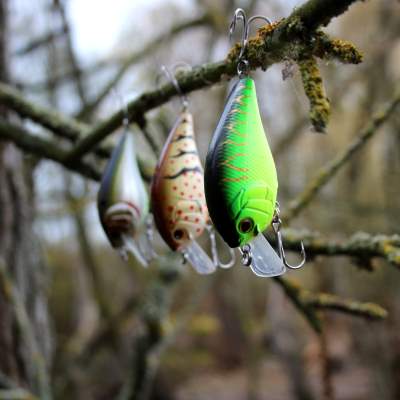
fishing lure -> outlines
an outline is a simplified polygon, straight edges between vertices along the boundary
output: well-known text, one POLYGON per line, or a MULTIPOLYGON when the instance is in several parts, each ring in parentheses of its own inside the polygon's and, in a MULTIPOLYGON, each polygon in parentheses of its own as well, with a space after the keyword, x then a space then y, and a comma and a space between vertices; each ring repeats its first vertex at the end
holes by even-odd
MULTIPOLYGON (((249 265, 255 274, 264 277, 282 275, 287 267, 296 268, 286 262, 281 239, 279 211, 276 207, 278 180, 274 160, 264 130, 259 111, 254 81, 248 74, 248 63, 244 56, 248 38, 249 25, 255 18, 265 18, 259 16, 253 17, 247 22, 243 9, 237 9, 231 25, 231 35, 234 30, 238 19, 243 19, 244 31, 238 65, 239 80, 234 85, 227 99, 224 110, 216 129, 208 150, 205 168, 205 193, 210 216, 217 230, 231 248, 239 247, 243 255, 242 261, 245 265, 249 265), (272 223, 278 238, 279 255, 275 252, 262 233, 272 223)), ((304 257, 304 246, 301 251, 304 257)), ((300 267, 304 264, 304 258, 300 267)))
MULTIPOLYGON (((209 217, 204 194, 204 174, 196 146, 192 115, 188 110, 188 103, 186 98, 182 93, 174 76, 164 67, 164 71, 171 80, 181 97, 183 104, 183 108, 166 141, 156 168, 151 187, 151 195, 152 207, 155 223, 161 236, 173 251, 180 251, 199 273, 206 274, 214 272, 218 263, 214 258, 213 262, 196 241, 205 229, 209 230, 209 217)), ((233 264, 233 258, 230 264, 223 267, 228 267, 233 264)), ((214 236, 210 235, 213 245, 214 236)), ((213 246, 213 256, 216 254, 213 246)))
POLYGON ((97 200, 100 220, 104 230, 112 246, 118 250, 123 259, 127 260, 129 252, 137 259, 142 265, 147 266, 147 260, 145 256, 138 245, 140 233, 144 225, 148 212, 148 196, 142 180, 140 174, 136 158, 134 138, 133 134, 128 128, 128 119, 124 121, 125 129, 123 135, 117 146, 113 151, 102 178, 97 200))

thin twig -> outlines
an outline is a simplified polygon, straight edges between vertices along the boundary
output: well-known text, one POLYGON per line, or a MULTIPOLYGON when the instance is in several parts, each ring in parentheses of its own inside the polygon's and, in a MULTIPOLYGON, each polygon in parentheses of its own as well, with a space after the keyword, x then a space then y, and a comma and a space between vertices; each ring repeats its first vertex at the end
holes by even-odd
POLYGON ((400 88, 397 88, 394 95, 387 105, 386 105, 379 111, 375 113, 371 119, 357 137, 342 151, 330 162, 319 170, 315 176, 306 187, 289 205, 282 219, 287 222, 295 217, 315 198, 318 193, 352 157, 358 151, 377 133, 379 129, 389 118, 394 112, 400 101, 400 88))
POLYGON ((170 30, 160 35, 147 44, 141 49, 128 56, 123 61, 114 75, 103 87, 95 97, 89 102, 86 105, 76 116, 77 119, 86 119, 94 112, 109 93, 118 83, 132 66, 139 61, 143 61, 145 57, 152 53, 161 46, 176 35, 190 28, 201 26, 210 21, 209 15, 205 14, 197 18, 178 24, 170 29, 170 30))
POLYGON ((283 289, 287 295, 298 309, 305 317, 316 333, 321 333, 322 329, 322 324, 315 310, 325 310, 336 311, 372 320, 380 320, 387 317, 387 311, 377 304, 368 302, 359 302, 354 300, 344 299, 334 294, 320 293, 314 293, 303 288, 292 280, 287 278, 277 277, 275 280, 283 289))
POLYGON ((65 30, 63 26, 62 28, 51 32, 49 32, 42 36, 35 38, 28 43, 25 44, 15 51, 14 55, 21 56, 25 56, 30 53, 44 46, 46 46, 52 43, 57 39, 65 34, 65 30))
POLYGON ((75 85, 77 93, 82 105, 82 107, 86 107, 87 103, 85 86, 84 81, 79 63, 74 49, 70 27, 70 23, 69 23, 63 2, 58 0, 53 2, 54 8, 58 11, 62 24, 62 28, 66 34, 64 36, 66 44, 66 51, 70 66, 72 71, 73 81, 75 85))

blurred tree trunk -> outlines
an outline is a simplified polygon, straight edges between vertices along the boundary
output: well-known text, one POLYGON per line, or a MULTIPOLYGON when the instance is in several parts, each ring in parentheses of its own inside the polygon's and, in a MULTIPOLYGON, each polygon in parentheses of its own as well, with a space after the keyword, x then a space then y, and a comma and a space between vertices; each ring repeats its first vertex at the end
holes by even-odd
MULTIPOLYGON (((33 232, 34 196, 34 191, 32 178, 33 160, 25 158, 20 151, 10 144, 5 142, 0 142, 0 261, 1 265, 0 294, 0 371, 19 384, 37 389, 37 381, 41 379, 36 368, 38 351, 48 363, 50 359, 52 345, 49 324, 45 284, 47 279, 39 244, 33 232), (27 335, 23 330, 26 325, 18 324, 15 301, 11 301, 10 291, 17 293, 29 319, 29 329, 35 345, 35 351, 24 339, 27 335)), ((8 0, 0 0, 0 81, 8 81, 7 60, 7 14, 8 0)), ((0 108, 0 118, 7 118, 5 110, 0 108)))

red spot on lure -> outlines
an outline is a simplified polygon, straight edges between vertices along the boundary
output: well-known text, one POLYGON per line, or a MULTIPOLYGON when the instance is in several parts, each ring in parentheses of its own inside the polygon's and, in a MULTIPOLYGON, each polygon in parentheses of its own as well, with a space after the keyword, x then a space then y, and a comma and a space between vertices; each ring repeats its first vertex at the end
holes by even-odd
POLYGON ((182 250, 202 233, 209 219, 208 212, 206 207, 204 191, 195 194, 187 189, 188 184, 192 188, 195 182, 199 182, 203 188, 203 169, 198 154, 194 136, 192 115, 185 109, 178 118, 166 141, 152 181, 151 190, 152 209, 156 226, 162 237, 172 250, 182 250), (168 220, 172 220, 173 224, 168 224, 168 220), (173 164, 168 161, 175 160, 173 164))

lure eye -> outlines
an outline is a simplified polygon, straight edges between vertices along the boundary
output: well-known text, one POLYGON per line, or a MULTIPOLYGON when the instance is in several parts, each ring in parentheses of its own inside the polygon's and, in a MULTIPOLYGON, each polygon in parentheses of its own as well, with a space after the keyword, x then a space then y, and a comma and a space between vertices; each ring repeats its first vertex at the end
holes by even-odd
POLYGON ((254 225, 253 219, 247 218, 242 220, 239 223, 239 229, 241 233, 248 233, 253 229, 254 225))
POLYGON ((178 229, 173 232, 174 239, 175 238, 177 240, 181 240, 184 236, 184 231, 182 229, 178 229))

